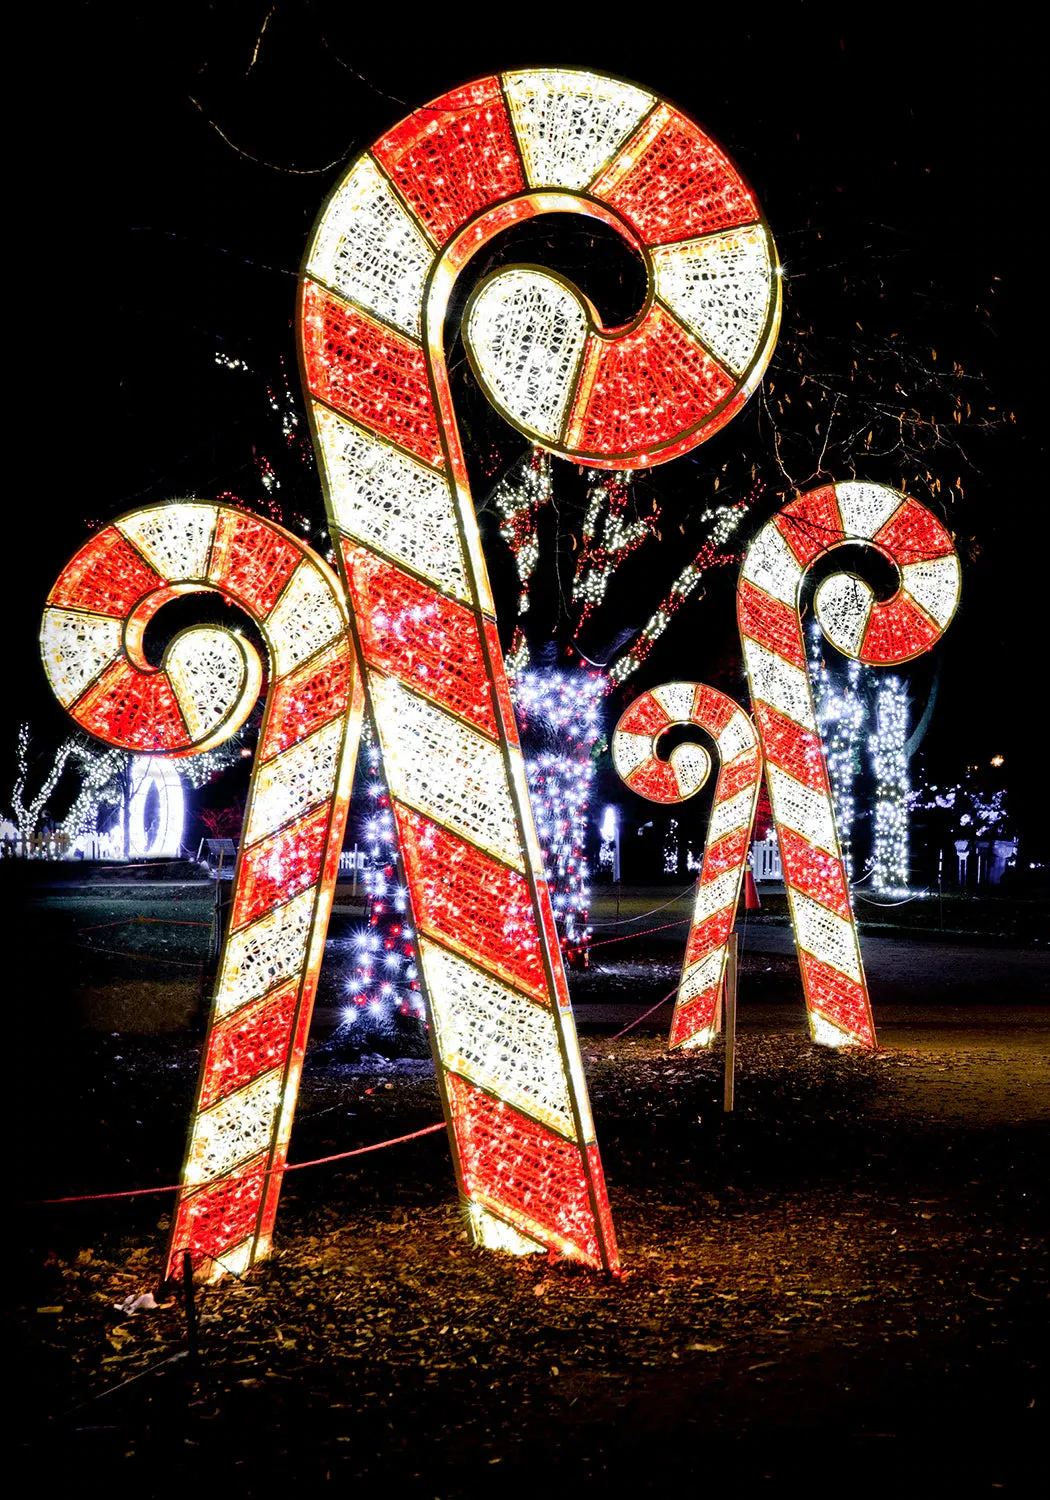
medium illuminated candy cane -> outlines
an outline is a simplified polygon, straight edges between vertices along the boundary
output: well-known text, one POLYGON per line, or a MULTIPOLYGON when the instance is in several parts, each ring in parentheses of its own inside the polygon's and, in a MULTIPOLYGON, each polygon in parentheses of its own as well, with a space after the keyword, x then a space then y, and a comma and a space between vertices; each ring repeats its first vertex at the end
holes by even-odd
POLYGON ((947 530, 925 507, 901 493, 880 485, 846 482, 814 490, 793 501, 761 529, 747 551, 738 590, 738 621, 780 849, 813 1038, 825 1044, 875 1046, 875 1033, 855 922, 838 839, 823 748, 817 726, 800 618, 801 592, 806 571, 831 550, 854 542, 873 546, 897 568, 901 584, 891 599, 878 602, 870 586, 847 571, 826 576, 814 593, 815 614, 827 638, 842 654, 872 664, 898 664, 924 653, 939 640, 958 606, 960 565, 947 530))
POLYGON ((362 697, 341 585, 329 568, 294 536, 267 521, 204 502, 179 502, 133 511, 99 533, 68 564, 49 595, 41 636, 45 668, 57 696, 81 727, 109 744, 133 751, 187 757, 219 744, 244 723, 260 692, 264 671, 252 643, 225 627, 196 626, 176 634, 156 669, 143 656, 143 632, 167 600, 188 592, 217 592, 241 607, 257 626, 269 651, 269 687, 246 809, 229 922, 217 979, 167 1261, 169 1274, 179 1274, 186 1249, 203 1278, 241 1271, 266 1252, 275 1216, 309 1022, 338 868, 360 727, 362 697))
POLYGON ((670 1033, 670 1047, 688 1048, 709 1045, 715 1033, 717 1007, 757 806, 762 760, 753 724, 737 703, 716 689, 692 682, 672 682, 647 691, 632 703, 618 721, 611 744, 614 767, 627 786, 649 800, 666 804, 683 802, 701 790, 711 771, 711 756, 702 745, 687 743, 676 746, 665 761, 657 756, 657 742, 670 727, 692 724, 706 731, 715 742, 719 757, 719 773, 705 841, 705 852, 697 888, 690 933, 670 1033))
POLYGON ((776 253, 758 203, 726 155, 693 122, 649 91, 587 71, 535 70, 487 77, 448 93, 395 126, 349 168, 321 213, 304 264, 300 303, 302 366, 328 506, 397 821, 458 1178, 478 1241, 515 1249, 553 1248, 594 1265, 615 1266, 616 1250, 550 902, 547 892, 446 368, 443 325, 457 276, 496 233, 543 212, 580 213, 615 228, 645 263, 649 287, 642 311, 625 328, 603 329, 594 308, 564 279, 536 267, 507 268, 485 276, 468 301, 462 331, 473 370, 492 403, 520 433, 554 453, 593 467, 649 467, 690 449, 720 429, 748 399, 769 360, 780 317, 776 253))

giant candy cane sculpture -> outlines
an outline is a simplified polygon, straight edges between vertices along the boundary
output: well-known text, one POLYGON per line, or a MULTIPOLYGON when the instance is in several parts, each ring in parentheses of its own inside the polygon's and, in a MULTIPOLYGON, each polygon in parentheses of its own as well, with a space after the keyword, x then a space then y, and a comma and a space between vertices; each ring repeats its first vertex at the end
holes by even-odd
MULTIPOLYGON (((362 681, 374 716, 397 822, 457 1179, 478 1240, 515 1251, 545 1247, 613 1269, 618 1258, 442 349, 445 315, 457 274, 500 230, 544 212, 581 213, 614 227, 641 257, 649 274, 642 312, 623 329, 604 329, 593 308, 561 278, 532 266, 486 276, 467 304, 464 339, 478 380, 496 407, 524 435, 564 458, 614 468, 651 466, 687 451, 720 429, 743 405, 761 378, 776 337, 781 302, 775 248, 752 193, 724 153, 692 122, 654 94, 614 79, 574 70, 528 71, 489 77, 451 92, 394 127, 342 177, 321 215, 305 260, 299 308, 302 368, 362 681)), ((251 1127, 243 1109, 255 1080, 235 1096, 209 1085, 226 1041, 215 1039, 241 1015, 224 998, 234 944, 250 943, 269 918, 253 908, 245 932, 229 937, 215 1007, 172 1252, 184 1245, 237 1270, 265 1252, 295 1094, 308 1003, 257 1087, 266 1100, 251 1127), (219 1162, 211 1142, 241 1133, 219 1162)), ((300 984, 319 956, 334 866, 316 883, 312 938, 299 937, 300 984)), ((253 962, 244 1004, 277 1005, 286 976, 270 956, 253 962)), ((108 600, 97 630, 116 653, 123 620, 137 620, 137 595, 108 600)), ((93 675, 93 647, 70 626, 81 656, 65 700, 77 712, 93 675)), ((124 627, 138 691, 165 698, 133 656, 131 624, 124 627)), ((266 888, 279 913, 292 909, 277 862, 266 888)), ((347 707, 339 796, 344 794, 356 725, 347 707)), ((234 900, 238 913, 252 845, 251 810, 234 900)), ((84 726, 106 739, 115 731, 98 716, 84 726)), ((96 606, 64 599, 74 612, 89 614, 96 606)), ((269 761, 255 767, 254 799, 269 761)), ((182 754, 193 746, 147 743, 182 754)))
POLYGON ((614 765, 627 786, 649 800, 675 804, 697 793, 710 773, 710 756, 700 745, 681 744, 664 760, 657 755, 660 737, 674 725, 694 724, 707 732, 717 744, 721 762, 670 1038, 671 1047, 703 1047, 713 1039, 728 938, 735 918, 764 759, 813 1040, 832 1046, 875 1046, 875 1033, 846 873, 842 861, 823 745, 818 731, 800 619, 805 572, 834 549, 854 543, 874 547, 897 569, 900 583, 892 598, 878 602, 870 585, 850 571, 825 576, 814 594, 815 614, 828 640, 842 653, 874 665, 900 664, 930 650, 948 626, 958 604, 961 573, 950 535, 919 502, 885 486, 848 482, 816 489, 790 503, 760 530, 746 553, 737 593, 738 620, 757 729, 733 700, 701 684, 671 683, 649 690, 627 708, 611 740, 614 765))
POLYGON ((179 1200, 173 1219, 168 1265, 176 1273, 187 1249, 204 1276, 241 1271, 268 1251, 341 849, 360 726, 362 698, 341 586, 331 570, 296 538, 271 523, 214 504, 182 502, 142 509, 122 518, 87 543, 65 569, 49 595, 41 637, 45 664, 54 691, 81 727, 115 747, 174 756, 192 755, 219 743, 243 724, 258 698, 264 670, 252 644, 231 630, 200 626, 178 633, 155 669, 143 654, 143 633, 160 606, 180 593, 217 592, 234 601, 256 624, 268 649, 270 684, 246 811, 227 937, 218 972, 179 1200))
POLYGON ((817 726, 800 618, 805 572, 832 550, 854 542, 874 547, 896 568, 901 583, 892 598, 878 602, 870 586, 852 572, 833 573, 820 583, 814 596, 815 613, 826 636, 843 654, 873 664, 900 664, 932 648, 946 629, 958 604, 961 571, 950 536, 940 522, 917 501, 885 486, 846 481, 814 490, 791 502, 759 531, 746 554, 737 594, 738 621, 779 843, 813 1039, 827 1044, 875 1047, 875 1032, 847 880, 841 856, 823 748, 817 726))

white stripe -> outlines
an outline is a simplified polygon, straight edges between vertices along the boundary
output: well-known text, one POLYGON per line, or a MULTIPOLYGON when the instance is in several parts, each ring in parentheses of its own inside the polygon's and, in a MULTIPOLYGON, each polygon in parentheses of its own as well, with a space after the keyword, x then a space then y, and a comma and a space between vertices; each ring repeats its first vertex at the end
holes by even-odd
POLYGON ((824 633, 836 648, 849 657, 857 658, 868 622, 875 596, 870 586, 857 576, 846 573, 838 573, 825 578, 816 590, 814 597, 814 610, 824 633))
POLYGON ((717 742, 722 765, 726 765, 745 751, 753 749, 757 743, 756 732, 748 716, 741 710, 737 710, 717 738, 717 742))
POLYGON ((276 1068, 196 1117, 188 1154, 184 1180, 187 1186, 195 1186, 226 1174, 240 1163, 247 1161, 267 1149, 273 1128, 281 1089, 282 1069, 276 1068))
POLYGON ((631 85, 609 78, 572 70, 531 70, 504 74, 503 83, 530 186, 580 189, 591 183, 653 104, 653 96, 631 85))
POLYGON ((851 481, 835 484, 835 494, 847 538, 870 539, 877 533, 904 501, 905 496, 886 486, 851 481))
POLYGON ((372 675, 372 693, 387 779, 392 794, 519 869, 523 869, 522 852, 500 748, 466 725, 403 686, 397 679, 372 675))
POLYGON ((88 684, 122 654, 122 623, 120 619, 49 606, 44 613, 40 640, 44 666, 53 691, 63 706, 68 707, 79 697, 88 684))
POLYGON ((350 537, 415 570, 439 587, 468 603, 470 598, 450 487, 439 473, 377 439, 319 403, 314 403, 321 461, 337 526, 350 537))
POLYGON ((613 734, 612 747, 612 756, 615 769, 622 780, 626 781, 633 772, 652 755, 653 736, 649 734, 638 734, 618 730, 613 734))
POLYGON ((742 572, 743 577, 779 601, 793 609, 797 609, 798 593, 802 577, 802 568, 776 526, 770 521, 759 532, 748 549, 742 572))
POLYGON ((479 968, 421 938, 420 952, 442 1064, 563 1134, 575 1139, 573 1116, 553 1015, 548 1007, 529 1000, 479 968))
POLYGON ((753 698, 765 702, 810 731, 816 731, 816 725, 807 675, 754 639, 744 636, 742 641, 749 680, 753 698))
POLYGON ((769 237, 764 229, 758 225, 658 249, 653 254, 657 295, 686 326, 691 329, 733 374, 740 376, 753 359, 766 326, 770 304, 772 268, 769 237))
POLYGON ((807 787, 771 762, 767 762, 770 796, 776 819, 804 837, 807 841, 829 853, 837 854, 838 848, 833 811, 828 797, 807 787))
POLYGON ((219 507, 200 503, 173 502, 163 506, 141 510, 117 522, 117 527, 164 579, 176 582, 206 578, 210 551, 219 507))
POLYGON ((364 155, 354 164, 327 206, 311 249, 307 270, 342 295, 418 340, 421 336, 420 318, 425 280, 435 254, 414 219, 406 212, 370 156, 364 155))
POLYGON ((266 994, 284 981, 297 975, 302 966, 318 888, 312 885, 284 905, 229 938, 214 1002, 214 1016, 218 1019, 238 1009, 251 1000, 266 994))
POLYGON ((343 738, 344 720, 337 717, 300 742, 291 746, 258 769, 255 788, 244 839, 246 845, 250 845, 324 802, 334 790, 339 755, 343 738))
POLYGON ((815 957, 847 975, 859 985, 862 981, 859 954, 853 925, 794 888, 790 897, 796 932, 800 946, 815 957))
POLYGON ((679 796, 678 800, 686 800, 697 792, 707 781, 711 768, 711 758, 706 749, 697 744, 681 744, 672 751, 668 759, 677 779, 679 796))
POLYGON ((677 1003, 681 1005, 695 998, 719 982, 722 976, 723 963, 726 953, 726 948, 724 944, 712 950, 684 973, 678 992, 677 1003))
POLYGON ((725 871, 713 881, 699 883, 697 887, 692 923, 694 927, 700 925, 710 917, 735 902, 741 872, 739 866, 725 871))
POLYGON ((264 624, 264 631, 274 651, 276 675, 283 677, 293 668, 331 642, 343 631, 345 623, 329 582, 314 564, 306 560, 296 570, 264 624))
POLYGON ((958 557, 953 555, 906 565, 901 569, 903 586, 916 602, 935 622, 943 630, 951 620, 958 603, 960 591, 960 569, 958 557))
POLYGON ((689 682, 671 682, 655 687, 650 691, 650 695, 666 713, 672 722, 685 724, 691 721, 696 695, 696 684, 689 682))
POLYGON ((710 846, 731 832, 747 826, 750 819, 754 792, 753 786, 748 786, 727 800, 715 804, 712 810, 707 835, 707 842, 710 846))

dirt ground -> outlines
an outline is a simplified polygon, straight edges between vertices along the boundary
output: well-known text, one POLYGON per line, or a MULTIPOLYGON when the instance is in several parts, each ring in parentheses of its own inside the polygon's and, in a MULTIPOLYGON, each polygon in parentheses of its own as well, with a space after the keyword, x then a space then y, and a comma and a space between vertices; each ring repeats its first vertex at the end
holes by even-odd
MULTIPOLYGON (((362 1480, 397 1495, 661 1493, 671 1485, 770 1495, 786 1482, 810 1495, 1039 1493, 1046 1450, 1047 1139, 1050 1134, 1050 1010, 907 1010, 885 1019, 879 1055, 833 1054, 807 1043, 793 1006, 758 1005, 742 1012, 736 1113, 722 1115, 720 1055, 667 1055, 661 1034, 641 1028, 613 1041, 613 1023, 582 1022, 583 1049, 623 1258, 623 1276, 610 1280, 540 1256, 514 1258, 470 1248, 455 1200, 444 1134, 287 1178, 274 1259, 242 1282, 232 1280, 202 1293, 200 1370, 187 1367, 182 1305, 128 1318, 113 1303, 155 1284, 167 1198, 19 1210, 19 1261, 10 1275, 21 1415, 8 1459, 32 1463, 36 1495, 76 1486, 113 1493, 271 1495, 293 1484, 309 1493, 362 1480)), ((176 1175, 197 1060, 188 1038, 72 1035, 50 1038, 43 1082, 25 1080, 22 1197, 167 1183, 176 1175)), ((344 1057, 321 1036, 309 1051, 291 1156, 300 1161, 417 1129, 441 1118, 430 1062, 344 1057)))

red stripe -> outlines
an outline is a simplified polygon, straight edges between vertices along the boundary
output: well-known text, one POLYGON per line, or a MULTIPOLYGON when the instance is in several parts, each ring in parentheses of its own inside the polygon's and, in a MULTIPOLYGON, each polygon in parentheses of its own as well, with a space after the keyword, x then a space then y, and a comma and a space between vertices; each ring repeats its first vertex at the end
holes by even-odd
POLYGON ((651 692, 646 692, 627 708, 617 724, 616 730, 631 733, 657 735, 667 728, 671 721, 666 711, 654 697, 651 692))
POLYGON ((700 683, 697 689, 692 717, 694 722, 717 738, 729 723, 739 706, 734 700, 717 690, 700 683))
POLYGON ((866 989, 831 966, 800 949, 799 955, 808 1005, 822 1014, 862 1044, 871 1047, 876 1045, 866 989))
POLYGON ((903 591, 892 601, 873 605, 859 654, 863 661, 875 664, 891 664, 906 661, 928 650, 939 640, 941 632, 903 591))
POLYGON ((610 192, 600 194, 633 224, 650 246, 706 235, 760 218, 760 208, 730 162, 708 137, 691 121, 675 113, 610 192))
POLYGON ((265 1178, 266 1156, 256 1158, 255 1166, 247 1170, 239 1166, 237 1174, 222 1178, 180 1200, 172 1241, 172 1262, 168 1269, 168 1276, 181 1276, 182 1254, 189 1249, 195 1270, 213 1271, 215 1267, 208 1254, 217 1246, 228 1253, 254 1232, 265 1178))
POLYGON ((669 762, 651 756, 626 778, 626 784, 634 791, 650 800, 665 803, 675 803, 682 800, 677 776, 669 762))
POLYGON ((465 718, 492 737, 498 736, 487 668, 474 615, 462 605, 448 599, 370 551, 344 539, 342 546, 347 578, 364 655, 367 663, 395 676, 419 692, 465 718))
POLYGON ((316 658, 277 682, 272 687, 264 737, 257 753, 260 761, 269 759, 345 712, 348 707, 353 666, 352 646, 345 640, 340 640, 320 658, 316 658))
POLYGON ((826 486, 807 493, 784 508, 774 519, 774 523, 801 565, 805 567, 823 552, 844 539, 844 529, 833 486, 826 486))
POLYGON ((430 230, 437 244, 443 244, 466 220, 490 204, 525 190, 515 139, 506 113, 498 78, 490 76, 447 93, 401 121, 371 148, 419 220, 430 230))
POLYGON ((776 765, 812 790, 829 794, 822 742, 819 735, 802 727, 764 702, 756 701, 755 712, 766 760, 776 765))
POLYGON ((806 670, 806 661, 801 629, 797 612, 757 588, 746 579, 741 578, 738 586, 737 599, 738 622, 741 633, 756 640, 800 670, 806 670))
POLYGON ((540 1000, 550 1002, 528 883, 524 876, 501 865, 480 850, 417 813, 394 802, 400 847, 416 920, 420 929, 540 1000))
POLYGON ((781 826, 778 831, 785 878, 788 884, 814 899, 848 921, 853 919, 844 870, 840 859, 812 845, 800 835, 786 826, 781 826))
POLYGON ((750 839, 750 826, 733 831, 705 850, 703 869, 704 884, 717 878, 728 870, 741 865, 745 857, 750 839))
POLYGON ((593 380, 581 380, 570 426, 575 450, 600 455, 626 455, 657 446, 702 423, 733 388, 733 378, 658 303, 654 303, 640 326, 632 332, 601 342, 593 380))
POLYGON ((309 281, 303 294, 303 346, 308 388, 313 394, 360 423, 436 466, 443 463, 437 419, 431 399, 423 351, 418 344, 381 324, 309 281))
POLYGON ((166 581, 148 565, 115 527, 109 527, 82 547, 60 575, 48 597, 48 605, 92 611, 111 616, 126 617, 141 597, 164 586, 166 581))
POLYGON ((209 577, 218 586, 237 596, 258 619, 264 619, 271 612, 282 590, 303 558, 303 549, 269 525, 249 515, 241 515, 224 508, 219 513, 212 553, 209 577))
POLYGON ((758 780, 760 773, 760 756, 757 748, 744 752, 731 762, 721 767, 716 787, 715 800, 716 805, 731 798, 758 780))
POLYGON ((447 1085, 465 1188, 469 1197, 479 1196, 518 1212, 537 1227, 570 1243, 584 1260, 598 1267, 601 1259, 580 1147, 520 1114, 455 1075, 448 1074, 447 1085))
POLYGON ((167 674, 161 671, 139 672, 124 658, 114 663, 75 705, 75 718, 83 728, 111 744, 140 751, 175 751, 188 749, 190 738, 167 674))
POLYGON ((314 884, 320 877, 331 808, 327 802, 297 822, 267 837, 243 852, 230 921, 230 930, 235 931, 314 884))
POLYGON ((267 997, 244 1008, 213 1028, 209 1039, 199 1109, 205 1110, 263 1073, 284 1063, 298 994, 298 981, 294 980, 267 997))
POLYGON ((503 720, 508 742, 511 746, 518 747, 520 743, 513 704, 511 698, 496 624, 483 616, 483 627, 493 669, 494 682, 497 699, 501 707, 503 720))
POLYGON ((949 533, 930 511, 912 498, 908 498, 873 538, 874 543, 885 550, 900 566, 952 554, 955 550, 949 533))
POLYGON ((705 956, 709 952, 726 942, 734 924, 736 901, 732 901, 723 908, 693 928, 690 933, 683 968, 688 968, 705 956))
POLYGON ((684 1004, 676 1005, 673 1017, 669 1044, 672 1048, 714 1025, 721 983, 717 983, 684 1004))

